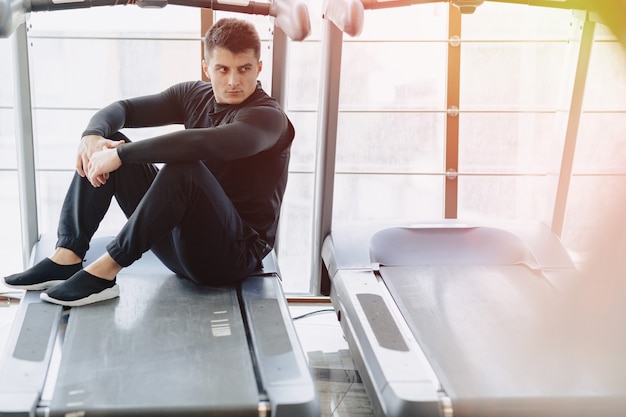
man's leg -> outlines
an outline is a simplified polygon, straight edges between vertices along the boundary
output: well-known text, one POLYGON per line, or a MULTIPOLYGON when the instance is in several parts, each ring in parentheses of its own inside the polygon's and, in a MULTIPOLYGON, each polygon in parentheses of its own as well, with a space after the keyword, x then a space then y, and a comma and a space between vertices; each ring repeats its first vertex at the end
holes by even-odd
POLYGON ((184 191, 180 198, 187 199, 187 208, 167 238, 159 240, 152 248, 153 252, 162 259, 165 264, 180 265, 178 274, 200 284, 216 285, 233 284, 245 279, 261 265, 261 255, 258 251, 259 234, 243 221, 233 204, 211 172, 202 163, 183 167, 174 167, 167 179, 174 184, 178 183, 185 184, 184 191), (171 254, 170 245, 174 250, 174 262, 166 256, 171 254))
POLYGON ((119 268, 129 266, 145 252, 150 249, 173 271, 196 282, 217 285, 239 282, 259 266, 260 260, 255 250, 258 234, 244 223, 216 179, 201 162, 166 165, 159 173, 152 185, 116 238, 107 247, 107 253, 83 271, 78 273, 66 282, 42 294, 42 299, 65 305, 82 305, 101 300, 93 295, 98 291, 108 291, 109 277, 97 277, 98 268, 119 268))
MULTIPOLYGON (((93 187, 87 179, 75 174, 66 195, 59 220, 57 248, 53 254, 24 272, 4 278, 6 285, 14 288, 36 290, 45 289, 63 282, 82 268, 82 260, 89 246, 90 240, 110 206, 111 198, 115 196, 126 215, 130 216, 157 173, 157 169, 151 165, 129 165, 111 174, 106 184, 98 188, 93 187)), ((124 135, 117 133, 112 139, 129 141, 124 135)))
POLYGON ((168 164, 163 168, 133 215, 115 239, 106 249, 114 260, 124 267, 139 259, 144 252, 151 249, 168 268, 180 275, 200 283, 225 284, 243 279, 259 265, 259 260, 254 248, 259 235, 244 222, 217 180, 202 162, 168 164))

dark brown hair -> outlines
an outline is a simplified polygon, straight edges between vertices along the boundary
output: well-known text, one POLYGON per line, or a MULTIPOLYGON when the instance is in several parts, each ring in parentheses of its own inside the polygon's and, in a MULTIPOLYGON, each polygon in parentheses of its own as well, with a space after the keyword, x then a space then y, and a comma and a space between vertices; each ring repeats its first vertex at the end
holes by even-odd
POLYGON ((213 50, 217 47, 225 48, 235 54, 239 54, 248 50, 252 50, 257 60, 260 60, 260 39, 257 30, 250 22, 235 18, 224 18, 217 21, 207 32, 203 39, 205 58, 208 61, 213 50))

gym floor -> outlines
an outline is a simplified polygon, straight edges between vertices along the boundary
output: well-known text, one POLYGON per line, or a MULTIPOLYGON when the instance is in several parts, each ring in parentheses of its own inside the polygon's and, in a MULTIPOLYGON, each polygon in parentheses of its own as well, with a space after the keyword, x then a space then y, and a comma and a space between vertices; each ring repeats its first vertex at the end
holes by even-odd
POLYGON ((374 413, 359 374, 355 369, 348 346, 338 321, 330 303, 326 304, 290 304, 290 310, 302 348, 306 355, 314 382, 318 390, 323 417, 373 417, 374 413))

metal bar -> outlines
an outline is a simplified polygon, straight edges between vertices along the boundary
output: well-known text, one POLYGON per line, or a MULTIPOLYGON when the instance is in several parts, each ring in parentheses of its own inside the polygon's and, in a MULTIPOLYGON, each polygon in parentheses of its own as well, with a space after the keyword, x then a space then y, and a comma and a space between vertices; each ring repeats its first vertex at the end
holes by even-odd
POLYGON ((168 4, 187 6, 242 13, 265 15, 270 15, 271 4, 266 2, 243 1, 238 4, 232 1, 206 0, 105 0, 81 0, 66 2, 57 2, 53 0, 30 0, 30 11, 34 12, 86 8, 105 6, 123 6, 133 4, 140 6, 165 7, 168 4))
POLYGON ((343 33, 330 21, 324 18, 323 23, 321 70, 318 106, 319 106, 317 140, 316 166, 313 207, 312 259, 311 271, 310 292, 314 295, 319 295, 321 291, 322 262, 321 255, 321 250, 324 239, 331 231, 334 185, 334 179, 337 133, 341 63, 343 33))
POLYGON ((12 42, 14 57, 15 112, 16 139, 19 195, 22 232, 22 250, 24 267, 28 266, 32 248, 39 237, 37 212, 35 164, 34 160, 33 123, 28 52, 28 41, 26 23, 20 23, 12 37, 12 42))
POLYGON ((447 83, 447 106, 448 112, 446 118, 445 172, 454 174, 447 177, 444 183, 445 194, 444 207, 444 217, 447 219, 453 219, 457 218, 458 205, 458 179, 457 174, 459 169, 458 165, 459 159, 459 120, 460 116, 459 112, 460 100, 460 69, 461 47, 457 40, 460 40, 461 30, 461 13, 457 8, 450 5, 449 10, 449 29, 448 60, 447 83))
MULTIPOLYGON (((594 3, 600 0, 486 0, 492 2, 507 3, 532 6, 567 9, 575 9, 586 10, 599 7, 594 3)), ((445 2, 451 0, 362 0, 365 9, 379 9, 410 6, 414 5, 445 2)))
POLYGON ((532 6, 552 8, 566 9, 589 10, 593 9, 598 6, 595 3, 599 2, 599 0, 532 0, 489 0, 487 1, 494 2, 516 4, 532 6))
MULTIPOLYGON (((283 30, 274 24, 273 32, 272 49, 272 78, 271 93, 272 97, 276 99, 282 108, 286 111, 287 105, 286 83, 287 61, 288 47, 287 36, 283 30)), ((278 257, 280 257, 280 247, 281 225, 280 221, 278 227, 274 244, 274 249, 278 257)))
POLYGON ((579 126, 582 113, 582 106, 595 28, 595 23, 586 18, 584 22, 580 44, 578 58, 569 114, 558 182, 555 203, 551 225, 552 230, 558 237, 562 234, 570 183, 573 170, 573 163, 575 152, 579 126))
MULTIPOLYGON (((203 39, 208 30, 210 29, 214 22, 214 11, 209 9, 200 9, 200 26, 201 38, 203 39)), ((206 82, 209 81, 208 77, 201 68, 201 79, 206 82)), ((204 43, 202 42, 200 43, 201 53, 201 57, 206 60, 206 57, 204 57, 204 43)))
POLYGON ((286 107, 286 81, 287 59, 287 36, 279 27, 274 26, 273 31, 272 52, 272 81, 271 94, 279 103, 284 110, 286 107))

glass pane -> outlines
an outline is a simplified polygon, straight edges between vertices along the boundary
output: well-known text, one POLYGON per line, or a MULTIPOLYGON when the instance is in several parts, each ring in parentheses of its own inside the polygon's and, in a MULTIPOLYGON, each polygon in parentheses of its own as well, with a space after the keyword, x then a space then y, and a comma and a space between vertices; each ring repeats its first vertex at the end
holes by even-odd
POLYGON ((178 82, 200 78, 201 65, 199 41, 195 40, 168 41, 104 39, 72 39, 40 38, 32 41, 31 54, 31 67, 34 102, 37 107, 68 108, 88 108, 97 109, 119 99, 158 92, 178 82))
POLYGON ((571 29, 570 23, 574 20, 571 10, 542 7, 529 7, 524 5, 495 2, 484 2, 473 14, 463 15, 462 22, 463 40, 488 40, 492 39, 517 41, 522 40, 567 40, 571 29))
MULTIPOLYGON (((13 106, 13 87, 14 83, 13 80, 14 76, 13 69, 13 51, 10 38, 8 39, 0 39, 0 57, 2 57, 2 65, 0 65, 0 80, 4 80, 0 85, 0 110, 13 106)), ((2 129, 2 125, 0 125, 0 129, 2 129)))
POLYGON ((318 42, 297 42, 289 45, 287 71, 288 71, 287 103, 288 109, 299 110, 307 110, 311 111, 317 109, 318 91, 318 82, 321 71, 320 60, 321 62, 321 44, 318 42))
POLYGON ((613 204, 623 204, 626 193, 626 176, 574 176, 571 181, 564 224, 564 231, 562 239, 567 248, 573 251, 582 257, 591 251, 603 249, 592 246, 595 241, 593 238, 601 227, 610 227, 614 224, 610 215, 616 212, 613 204))
MULTIPOLYGON (((132 6, 124 7, 99 7, 80 9, 56 11, 52 13, 31 13, 29 20, 31 36, 57 36, 68 34, 78 37, 100 36, 109 37, 131 37, 141 35, 147 35, 153 37, 190 37, 199 38, 200 28, 200 12, 198 8, 169 5, 162 9, 146 9, 132 6)), ((100 59, 93 62, 104 63, 100 59)))
POLYGON ((418 109, 441 110, 445 108, 447 56, 447 43, 419 42, 346 42, 343 49, 340 106, 345 109, 418 109))
POLYGON ((333 224, 337 225, 343 223, 356 221, 410 219, 430 220, 442 218, 443 209, 443 176, 409 175, 363 175, 337 174, 335 183, 333 215, 333 224))
POLYGON ((317 135, 317 112, 288 112, 288 116, 295 128, 295 136, 291 151, 290 168, 290 172, 296 171, 300 172, 304 171, 309 172, 313 172, 315 163, 315 158, 317 135))
POLYGON ((582 116, 578 137, 573 169, 575 173, 614 173, 626 174, 626 113, 587 113, 582 116))
POLYGON ((16 152, 16 143, 14 127, 14 111, 10 108, 0 108, 0 169, 17 169, 16 152))
POLYGON ((486 42, 482 43, 463 43, 461 55, 461 79, 460 106, 461 110, 482 109, 486 110, 515 109, 556 109, 568 92, 569 73, 574 69, 568 65, 570 48, 566 42, 548 43, 519 43, 486 42))
POLYGON ((401 7, 385 9, 369 10, 365 11, 363 31, 357 39, 378 40, 396 40, 400 39, 423 40, 441 40, 446 41, 448 36, 448 4, 423 4, 410 7, 401 7))
POLYGON ((2 231, 0 235, 0 250, 2 254, 2 262, 0 262, 0 273, 3 276, 21 271, 23 268, 23 261, 21 237, 21 233, 18 186, 17 185, 18 181, 16 172, 0 172, 0 227, 2 231))
POLYGON ((565 131, 561 125, 555 123, 555 113, 462 113, 460 117, 459 138, 459 173, 544 173, 561 161, 554 161, 555 157, 560 158, 565 135, 565 131))
POLYGON ((0 57, 4 57, 0 66, 0 80, 6 81, 0 84, 0 231, 0 250, 3 255, 0 265, 0 274, 6 275, 20 271, 23 267, 21 232, 18 186, 18 180, 16 171, 17 165, 15 134, 15 114, 13 110, 14 95, 13 70, 13 52, 11 39, 0 39, 0 57))
POLYGON ((458 219, 476 219, 539 220, 549 223, 552 215, 553 188, 551 180, 546 176, 512 176, 458 176, 458 219))
POLYGON ((311 174, 290 173, 280 219, 279 233, 277 241, 278 249, 278 258, 285 291, 290 292, 305 293, 309 291, 311 259, 312 234, 313 186, 315 177, 311 174))
POLYGON ((585 110, 626 110, 626 57, 620 44, 616 42, 594 42, 590 60, 587 82, 585 87, 584 106, 585 110))
POLYGON ((339 117, 337 155, 337 171, 360 172, 418 173, 444 173, 444 156, 445 116, 441 113, 412 113, 378 112, 366 113, 359 112, 355 113, 341 113, 339 117))

